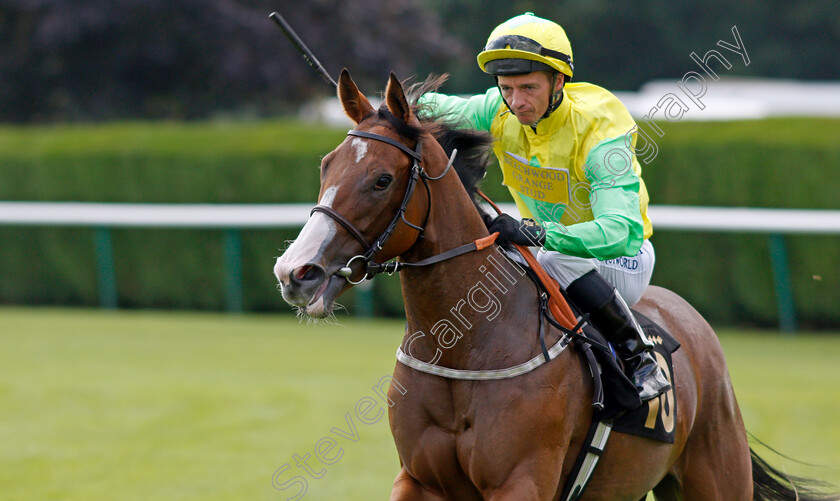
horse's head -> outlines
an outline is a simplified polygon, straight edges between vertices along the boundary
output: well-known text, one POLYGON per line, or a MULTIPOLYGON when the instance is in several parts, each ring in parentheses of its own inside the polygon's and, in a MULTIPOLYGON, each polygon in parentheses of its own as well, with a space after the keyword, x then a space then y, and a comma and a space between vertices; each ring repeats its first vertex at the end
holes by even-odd
POLYGON ((446 154, 430 134, 424 131, 411 109, 401 84, 392 73, 385 94, 386 109, 375 110, 344 69, 338 81, 338 95, 346 114, 358 125, 337 148, 323 158, 320 168, 321 183, 318 203, 298 237, 277 261, 274 270, 285 300, 310 316, 323 317, 331 313, 335 298, 350 286, 352 282, 366 276, 366 266, 369 261, 381 262, 402 254, 414 245, 429 215, 430 195, 423 175, 440 173, 447 164, 446 154))

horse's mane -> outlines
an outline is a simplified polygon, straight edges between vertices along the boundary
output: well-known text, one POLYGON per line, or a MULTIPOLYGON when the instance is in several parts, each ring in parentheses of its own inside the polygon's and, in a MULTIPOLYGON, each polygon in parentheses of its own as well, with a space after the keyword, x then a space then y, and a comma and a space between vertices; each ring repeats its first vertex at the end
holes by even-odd
POLYGON ((436 90, 447 80, 448 76, 431 76, 423 81, 412 84, 407 87, 406 96, 414 113, 420 119, 421 127, 415 127, 407 124, 393 115, 384 104, 377 112, 377 118, 385 120, 402 136, 410 140, 417 140, 423 132, 429 132, 440 144, 448 157, 454 149, 458 150, 453 166, 471 199, 479 207, 476 198, 476 192, 484 176, 492 155, 493 137, 488 133, 470 128, 463 119, 443 114, 429 106, 416 103, 423 94, 436 90))

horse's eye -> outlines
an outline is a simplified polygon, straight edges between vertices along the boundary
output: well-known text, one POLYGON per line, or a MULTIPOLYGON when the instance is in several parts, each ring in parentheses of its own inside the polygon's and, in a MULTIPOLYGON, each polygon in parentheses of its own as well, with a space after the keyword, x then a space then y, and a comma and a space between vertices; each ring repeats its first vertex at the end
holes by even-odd
POLYGON ((374 186, 374 190, 384 190, 389 186, 392 181, 392 177, 389 175, 381 175, 376 182, 374 186))

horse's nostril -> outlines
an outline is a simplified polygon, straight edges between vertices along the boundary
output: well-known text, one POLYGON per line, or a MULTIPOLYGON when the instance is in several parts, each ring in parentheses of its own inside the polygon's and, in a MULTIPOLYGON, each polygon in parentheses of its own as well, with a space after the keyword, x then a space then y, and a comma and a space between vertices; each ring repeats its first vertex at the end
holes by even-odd
POLYGON ((296 282, 311 282, 324 280, 325 272, 321 267, 316 265, 305 265, 298 268, 293 271, 293 277, 296 282))
POLYGON ((303 279, 304 275, 313 267, 308 265, 307 265, 299 268, 293 273, 295 273, 295 277, 298 281, 299 280, 303 279))

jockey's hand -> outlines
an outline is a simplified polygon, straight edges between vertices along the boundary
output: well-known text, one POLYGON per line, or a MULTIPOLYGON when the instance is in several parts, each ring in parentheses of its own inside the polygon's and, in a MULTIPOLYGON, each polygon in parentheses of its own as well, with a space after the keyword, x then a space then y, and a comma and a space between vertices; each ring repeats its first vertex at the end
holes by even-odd
POLYGON ((491 225, 495 218, 489 214, 482 212, 481 213, 481 217, 485 225, 488 230, 491 226, 491 225))
POLYGON ((546 232, 544 228, 536 224, 533 219, 525 219, 518 221, 506 214, 502 214, 494 219, 488 228, 490 233, 499 232, 497 243, 502 244, 510 243, 528 246, 544 246, 546 238, 546 232))

